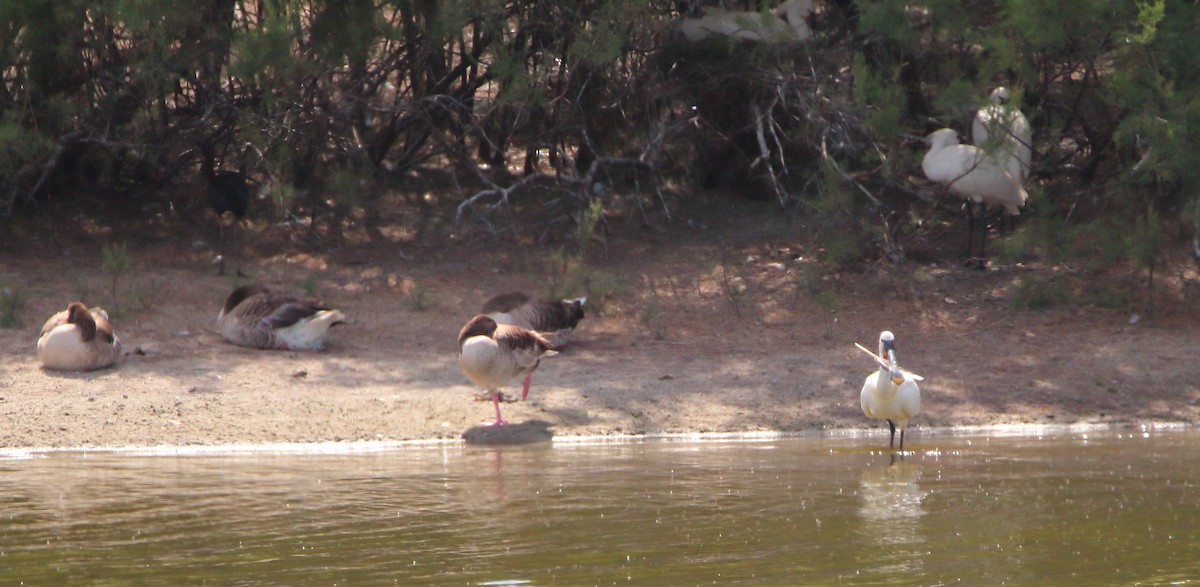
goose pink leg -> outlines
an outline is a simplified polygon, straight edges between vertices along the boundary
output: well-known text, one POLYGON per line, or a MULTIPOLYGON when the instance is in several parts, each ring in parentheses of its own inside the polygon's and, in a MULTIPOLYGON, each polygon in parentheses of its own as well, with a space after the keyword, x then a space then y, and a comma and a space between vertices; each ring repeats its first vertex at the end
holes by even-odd
POLYGON ((499 404, 500 402, 500 395, 498 391, 492 390, 488 390, 494 406, 496 414, 496 420, 489 422, 484 422, 484 425, 491 426, 502 426, 508 423, 501 415, 499 404))
POLYGON ((525 401, 529 392, 531 382, 532 372, 530 372, 524 380, 522 397, 522 401, 525 401))

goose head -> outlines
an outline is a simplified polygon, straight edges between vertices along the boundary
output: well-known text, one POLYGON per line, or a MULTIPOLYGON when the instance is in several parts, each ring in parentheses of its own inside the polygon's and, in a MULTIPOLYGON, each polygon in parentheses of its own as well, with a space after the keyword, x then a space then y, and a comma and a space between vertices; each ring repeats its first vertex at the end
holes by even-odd
POLYGON ((489 338, 493 338, 494 334, 498 327, 497 322, 487 315, 477 315, 465 324, 461 330, 458 339, 458 344, 460 348, 467 339, 476 336, 483 336, 489 338))
POLYGON ((562 300, 562 304, 567 313, 568 322, 573 329, 585 316, 584 307, 586 301, 586 297, 579 297, 581 298, 567 299, 562 300))
POLYGON ((98 335, 106 342, 113 341, 112 329, 107 320, 107 314, 102 310, 98 310, 94 315, 82 302, 73 302, 68 305, 66 322, 75 325, 83 342, 92 342, 98 335))

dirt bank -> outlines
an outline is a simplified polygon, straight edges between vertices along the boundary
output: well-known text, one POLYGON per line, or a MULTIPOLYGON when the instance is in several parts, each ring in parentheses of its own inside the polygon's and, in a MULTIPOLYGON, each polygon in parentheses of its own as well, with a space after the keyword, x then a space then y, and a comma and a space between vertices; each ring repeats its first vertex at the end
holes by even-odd
MULTIPOLYGON (((1020 278, 1047 269, 1009 265, 978 273, 952 263, 886 265, 833 276, 818 270, 796 227, 768 220, 770 213, 724 231, 678 223, 643 237, 621 239, 589 256, 585 269, 594 272, 592 306, 571 348, 536 371, 530 401, 502 406, 515 434, 544 435, 825 429, 874 426, 858 410, 858 390, 872 365, 851 343, 872 347, 881 328, 896 332, 901 363, 926 377, 919 427, 1011 423, 1200 422, 1200 380, 1194 356, 1200 345, 1197 311, 1183 303, 1161 303, 1159 316, 1131 323, 1131 311, 1064 305, 1038 311, 1013 309, 1020 278)), ((299 293, 308 288, 348 314, 349 324, 334 330, 323 353, 254 351, 225 344, 214 332, 215 316, 233 281, 214 274, 202 224, 130 241, 128 252, 137 267, 119 283, 115 327, 130 353, 118 368, 83 374, 47 373, 37 363, 34 346, 42 320, 75 299, 112 308, 111 280, 101 269, 101 245, 115 237, 112 228, 46 235, 27 227, 1 248, 0 281, 16 286, 27 298, 20 328, 0 330, 0 447, 58 447, 459 438, 491 415, 491 405, 471 400, 472 389, 457 368, 455 337, 460 326, 494 293, 512 290, 547 291, 552 248, 519 248, 492 243, 420 245, 383 241, 344 244, 328 250, 254 246, 270 238, 265 227, 251 232, 246 267, 258 282, 299 293)))

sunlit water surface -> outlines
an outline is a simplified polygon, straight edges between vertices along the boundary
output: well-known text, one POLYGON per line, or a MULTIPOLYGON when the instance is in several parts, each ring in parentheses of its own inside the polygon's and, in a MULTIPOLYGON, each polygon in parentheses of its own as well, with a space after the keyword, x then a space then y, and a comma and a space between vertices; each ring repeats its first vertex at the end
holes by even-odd
POLYGON ((1200 585, 1200 433, 1193 431, 1123 431, 1029 435, 914 434, 903 459, 879 451, 886 437, 789 438, 731 441, 558 442, 498 449, 454 444, 415 446, 345 454, 244 453, 170 456, 117 453, 58 453, 0 460, 0 585, 156 584, 161 585, 814 585, 827 584, 1200 585))

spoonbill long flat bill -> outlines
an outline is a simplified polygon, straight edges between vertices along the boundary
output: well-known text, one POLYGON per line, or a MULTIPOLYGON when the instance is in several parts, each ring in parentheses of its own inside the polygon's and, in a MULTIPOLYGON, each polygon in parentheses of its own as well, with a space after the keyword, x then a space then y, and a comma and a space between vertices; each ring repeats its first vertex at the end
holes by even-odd
POLYGON ((864 415, 870 418, 887 420, 890 432, 889 448, 895 448, 895 439, 896 429, 900 430, 899 450, 903 451, 905 433, 909 420, 919 414, 921 407, 920 392, 916 381, 923 379, 900 368, 897 364, 895 350, 895 337, 891 331, 882 331, 879 336, 879 354, 876 359, 879 369, 866 377, 860 396, 860 402, 864 415))

